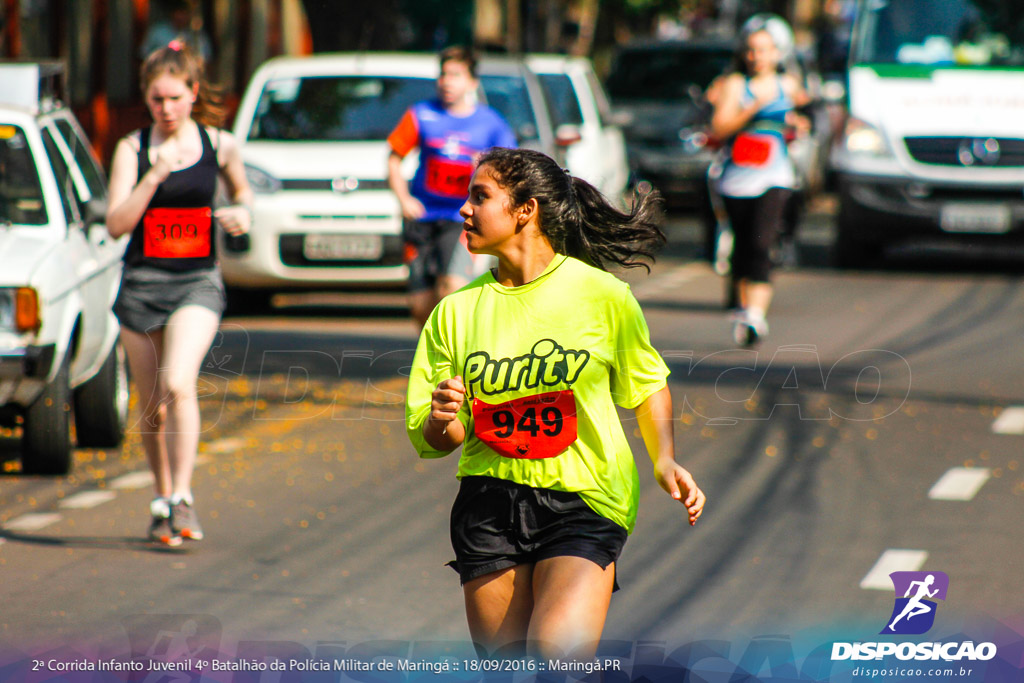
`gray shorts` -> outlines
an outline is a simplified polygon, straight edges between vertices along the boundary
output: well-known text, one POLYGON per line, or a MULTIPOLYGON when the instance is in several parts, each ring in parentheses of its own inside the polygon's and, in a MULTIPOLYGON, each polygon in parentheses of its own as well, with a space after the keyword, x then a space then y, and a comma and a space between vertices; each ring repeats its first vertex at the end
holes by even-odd
POLYGON ((219 268, 209 268, 190 272, 178 273, 142 266, 125 268, 119 292, 114 304, 113 310, 122 327, 141 333, 146 333, 165 326, 171 315, 177 310, 188 305, 199 305, 221 315, 226 308, 226 293, 219 268))

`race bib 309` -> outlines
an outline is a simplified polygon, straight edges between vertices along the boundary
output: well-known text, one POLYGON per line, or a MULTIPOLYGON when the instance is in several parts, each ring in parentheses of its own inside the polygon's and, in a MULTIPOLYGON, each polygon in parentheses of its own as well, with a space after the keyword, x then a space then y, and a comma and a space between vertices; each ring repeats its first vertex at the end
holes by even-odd
POLYGON ((212 211, 209 207, 189 208, 169 208, 165 207, 148 209, 143 218, 143 252, 146 257, 157 258, 199 258, 209 256, 211 252, 212 211))

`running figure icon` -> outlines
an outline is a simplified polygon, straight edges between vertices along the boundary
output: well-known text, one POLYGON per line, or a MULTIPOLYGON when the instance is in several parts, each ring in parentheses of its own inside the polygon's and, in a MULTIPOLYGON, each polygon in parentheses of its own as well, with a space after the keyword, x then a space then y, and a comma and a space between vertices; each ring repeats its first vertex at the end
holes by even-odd
POLYGON ((929 587, 934 584, 936 577, 932 574, 928 574, 924 581, 912 581, 903 597, 910 598, 900 613, 889 625, 889 630, 894 631, 897 623, 905 617, 908 621, 912 618, 932 611, 934 607, 923 602, 924 597, 932 598, 939 592, 939 588, 929 591, 929 587), (910 594, 914 591, 916 586, 916 592, 912 598, 910 594))

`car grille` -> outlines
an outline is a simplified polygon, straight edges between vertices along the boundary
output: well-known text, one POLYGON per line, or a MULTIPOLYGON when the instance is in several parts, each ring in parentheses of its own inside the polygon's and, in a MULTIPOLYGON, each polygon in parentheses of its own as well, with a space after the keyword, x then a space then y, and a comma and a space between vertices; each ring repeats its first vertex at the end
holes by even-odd
POLYGON ((908 137, 904 139, 908 152, 915 161, 925 164, 953 166, 994 167, 1024 167, 1024 139, 1006 138, 951 137, 908 137), (994 140, 998 145, 998 152, 978 155, 971 150, 981 147, 989 140, 994 140))
POLYGON ((374 261, 360 260, 310 260, 305 257, 303 250, 305 234, 289 234, 280 236, 279 243, 279 255, 282 263, 287 266, 296 267, 312 267, 316 268, 333 267, 372 267, 395 266, 403 264, 404 247, 401 235, 383 235, 383 252, 380 259, 374 261))
MULTIPOLYGON (((334 188, 333 184, 335 179, 289 179, 281 181, 281 186, 283 190, 301 190, 332 191, 334 188)), ((373 179, 357 179, 358 185, 355 190, 387 190, 389 187, 387 180, 373 179)))

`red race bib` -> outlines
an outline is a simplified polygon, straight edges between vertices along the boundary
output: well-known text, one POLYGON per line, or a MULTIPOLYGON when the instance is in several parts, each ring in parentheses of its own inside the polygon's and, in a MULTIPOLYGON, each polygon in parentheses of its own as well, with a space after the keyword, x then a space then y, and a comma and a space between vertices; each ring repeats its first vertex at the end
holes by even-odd
POLYGON ((577 412, 574 394, 570 389, 529 396, 498 404, 489 404, 477 399, 473 399, 474 434, 482 441, 502 456, 519 459, 543 459, 561 455, 577 438, 577 412))
POLYGON ((143 220, 143 252, 146 257, 159 258, 193 258, 210 256, 211 250, 212 211, 208 206, 199 208, 153 208, 146 211, 143 220))
POLYGON ((465 198, 468 194, 469 183, 473 172, 473 162, 451 160, 433 157, 427 159, 425 178, 425 188, 430 192, 437 195, 454 198, 465 198))
POLYGON ((767 136, 747 133, 743 133, 736 137, 732 146, 732 159, 737 165, 751 167, 759 167, 765 165, 769 159, 772 149, 772 139, 767 136))

